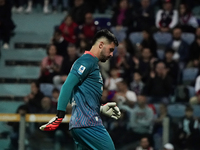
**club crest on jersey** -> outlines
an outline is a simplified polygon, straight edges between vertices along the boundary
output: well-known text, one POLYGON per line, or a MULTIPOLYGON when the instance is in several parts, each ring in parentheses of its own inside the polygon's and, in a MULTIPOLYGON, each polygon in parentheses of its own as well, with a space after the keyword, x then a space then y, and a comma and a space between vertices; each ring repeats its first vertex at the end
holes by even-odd
POLYGON ((81 65, 78 70, 78 74, 82 75, 84 71, 86 68, 87 67, 85 67, 82 65, 81 65))

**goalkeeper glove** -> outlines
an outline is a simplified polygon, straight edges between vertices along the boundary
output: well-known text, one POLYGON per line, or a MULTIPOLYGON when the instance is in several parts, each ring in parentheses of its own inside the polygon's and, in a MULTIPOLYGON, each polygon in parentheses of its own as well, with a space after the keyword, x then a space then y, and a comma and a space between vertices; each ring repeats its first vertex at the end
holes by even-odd
POLYGON ((58 110, 57 116, 52 118, 48 123, 41 126, 40 125, 40 130, 45 131, 53 131, 59 126, 63 119, 65 115, 65 112, 64 111, 60 111, 58 110))
POLYGON ((100 107, 100 112, 105 115, 112 118, 116 119, 116 120, 120 118, 121 114, 121 113, 118 107, 117 107, 115 102, 110 102, 108 103, 107 103, 104 105, 100 107))

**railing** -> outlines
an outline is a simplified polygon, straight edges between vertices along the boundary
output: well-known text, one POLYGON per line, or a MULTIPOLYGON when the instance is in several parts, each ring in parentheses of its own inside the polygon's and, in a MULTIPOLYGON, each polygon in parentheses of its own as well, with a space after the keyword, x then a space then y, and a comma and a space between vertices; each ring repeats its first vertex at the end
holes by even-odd
MULTIPOLYGON (((25 142, 24 144, 25 138, 25 126, 26 122, 42 122, 46 123, 56 115, 54 114, 31 114, 21 115, 21 116, 18 114, 0 114, 0 121, 5 122, 20 122, 19 129, 19 145, 18 149, 21 150, 25 150, 25 142)), ((163 144, 168 143, 169 141, 169 118, 165 117, 163 121, 163 135, 162 140, 163 144)), ((65 117, 62 122, 63 123, 69 123, 71 116, 72 115, 65 115, 65 117)))
MULTIPOLYGON (((26 122, 42 122, 46 123, 51 119, 57 115, 53 114, 31 114, 21 115, 21 116, 18 114, 0 114, 0 121, 5 122, 20 122, 19 129, 19 144, 18 149, 21 150, 25 150, 25 142, 24 144, 25 138, 25 126, 26 122)), ((69 123, 71 116, 72 115, 65 115, 65 117, 62 122, 63 123, 69 123)))

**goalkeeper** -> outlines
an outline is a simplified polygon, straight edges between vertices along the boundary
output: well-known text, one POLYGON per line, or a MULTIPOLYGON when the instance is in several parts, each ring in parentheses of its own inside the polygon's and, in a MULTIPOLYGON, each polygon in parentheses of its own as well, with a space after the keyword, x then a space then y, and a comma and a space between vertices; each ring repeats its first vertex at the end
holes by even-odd
POLYGON ((56 129, 62 121, 65 115, 66 107, 69 101, 72 103, 72 114, 69 125, 69 129, 72 135, 78 150, 86 150, 90 149, 97 150, 114 150, 115 148, 112 139, 103 125, 100 117, 100 113, 112 118, 117 119, 120 117, 120 111, 115 102, 108 103, 100 107, 100 100, 102 95, 103 87, 103 80, 99 68, 98 63, 99 61, 104 62, 110 58, 113 54, 114 48, 118 46, 118 42, 114 35, 110 31, 103 29, 97 32, 93 40, 93 44, 91 50, 86 52, 74 63, 68 76, 66 80, 61 89, 58 102, 57 111, 57 116, 53 118, 46 124, 40 127, 41 130, 46 131, 52 131, 56 129))

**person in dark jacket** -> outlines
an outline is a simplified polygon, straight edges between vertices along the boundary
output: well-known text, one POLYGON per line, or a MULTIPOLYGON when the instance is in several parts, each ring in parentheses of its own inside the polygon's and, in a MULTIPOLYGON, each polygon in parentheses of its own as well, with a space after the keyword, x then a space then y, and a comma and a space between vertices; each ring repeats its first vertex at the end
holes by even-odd
POLYGON ((55 46, 57 50, 57 55, 59 55, 65 57, 67 55, 66 51, 68 44, 68 43, 64 38, 62 35, 62 33, 58 28, 54 33, 52 41, 53 45, 55 45, 55 46))
POLYGON ((182 38, 181 40, 182 30, 178 27, 177 27, 173 29, 173 37, 172 42, 171 40, 168 44, 168 47, 173 49, 174 51, 175 49, 175 55, 174 53, 173 59, 178 60, 181 62, 186 63, 188 61, 189 51, 189 46, 182 38))
POLYGON ((11 15, 12 15, 11 10, 11 5, 9 1, 7 0, 0 0, 0 37, 3 41, 3 48, 5 49, 9 49, 9 44, 12 30, 13 31, 15 27, 15 26, 12 20, 11 15))
POLYGON ((38 113, 41 109, 41 100, 44 96, 44 94, 40 91, 39 87, 39 83, 37 82, 32 82, 31 85, 31 93, 28 95, 24 97, 24 101, 28 107, 30 111, 30 113, 38 113))
POLYGON ((136 16, 137 24, 137 30, 140 31, 144 30, 145 29, 152 29, 150 28, 154 26, 155 18, 154 11, 152 7, 150 5, 150 0, 141 0, 141 7, 137 9, 136 10, 134 13, 135 18, 136 16))
POLYGON ((118 5, 115 9, 114 7, 113 13, 114 11, 113 17, 111 19, 111 26, 116 26, 114 27, 120 26, 120 27, 124 26, 125 27, 129 27, 131 25, 132 19, 132 11, 130 7, 129 9, 129 5, 128 0, 120 0, 118 5))
POLYGON ((151 51, 153 57, 157 57, 157 44, 153 37, 152 36, 152 35, 149 30, 144 30, 142 31, 143 39, 141 43, 141 48, 149 48, 151 51))
POLYGON ((171 93, 172 87, 172 81, 170 77, 167 73, 167 70, 165 64, 162 62, 158 62, 155 67, 155 73, 153 70, 150 74, 150 77, 147 83, 144 88, 143 94, 144 94, 150 97, 150 99, 149 99, 152 103, 159 102, 168 102, 168 98, 171 93))
POLYGON ((179 148, 183 149, 187 148, 188 149, 200 149, 199 145, 199 141, 198 140, 200 136, 199 129, 198 130, 199 124, 198 120, 193 117, 193 108, 191 106, 187 106, 185 111, 185 115, 179 123, 178 126, 178 133, 175 135, 179 136, 175 139, 177 139, 176 143, 179 148))

